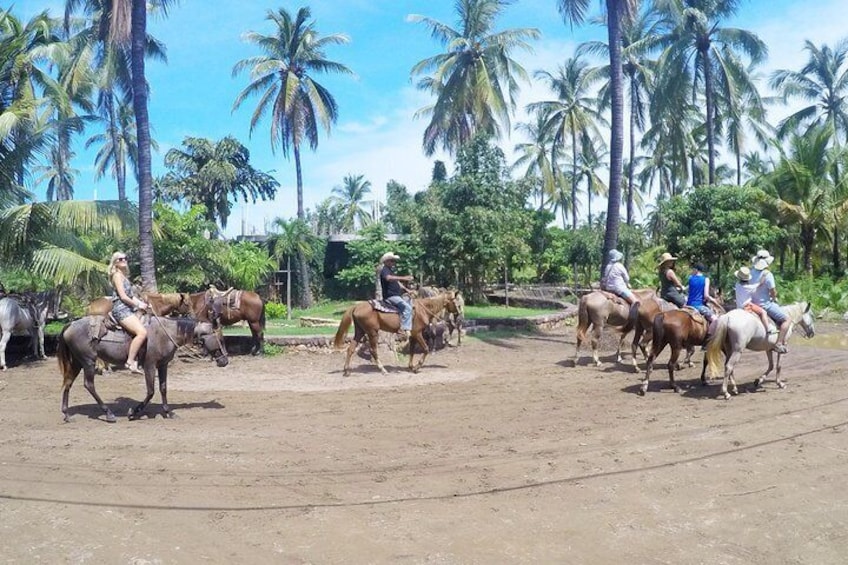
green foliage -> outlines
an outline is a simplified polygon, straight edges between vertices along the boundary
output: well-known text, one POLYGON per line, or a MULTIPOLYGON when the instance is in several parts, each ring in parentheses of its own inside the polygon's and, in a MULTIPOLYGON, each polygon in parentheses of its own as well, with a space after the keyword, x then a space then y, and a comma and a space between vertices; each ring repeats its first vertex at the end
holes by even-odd
POLYGON ((784 305, 800 301, 810 302, 814 315, 829 318, 836 318, 840 319, 843 314, 848 311, 848 280, 834 280, 826 276, 815 278, 804 276, 796 280, 783 280, 776 272, 775 275, 779 302, 784 305))
POLYGON ((266 341, 263 344, 263 355, 270 357, 278 356, 284 354, 285 350, 283 346, 273 343, 266 341))
POLYGON ((664 234, 668 251, 689 262, 699 261, 716 270, 719 265, 725 265, 727 270, 734 265, 747 262, 759 248, 770 248, 782 236, 782 229, 773 226, 761 213, 766 196, 756 188, 730 186, 700 187, 684 195, 674 197, 661 203, 659 213, 667 220, 664 234))
POLYGON ((275 269, 278 263, 268 255, 267 250, 253 242, 241 241, 229 246, 225 263, 226 267, 226 273, 224 279, 224 286, 231 286, 242 289, 255 289, 261 285, 275 269))
POLYGON ((277 319, 286 318, 287 313, 287 309, 286 305, 278 302, 268 302, 265 304, 266 314, 267 319, 277 319))

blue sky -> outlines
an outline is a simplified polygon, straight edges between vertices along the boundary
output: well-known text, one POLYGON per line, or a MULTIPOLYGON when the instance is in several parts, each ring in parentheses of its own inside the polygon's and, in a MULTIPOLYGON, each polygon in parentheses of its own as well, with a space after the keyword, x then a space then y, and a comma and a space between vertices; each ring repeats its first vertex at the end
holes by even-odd
MULTIPOLYGON (((351 39, 348 45, 332 47, 327 56, 350 67, 357 75, 317 77, 333 93, 339 105, 339 120, 328 137, 322 134, 317 152, 304 151, 303 162, 305 207, 314 209, 347 174, 363 174, 371 183, 374 196, 384 200, 386 182, 394 178, 414 193, 427 186, 434 157, 450 162, 443 154, 427 159, 421 149, 421 136, 427 121, 413 118, 414 112, 432 101, 411 82, 409 72, 414 64, 441 51, 423 24, 406 21, 409 14, 422 14, 457 27, 452 0, 316 0, 309 4, 319 33, 343 33, 351 39)), ((296 214, 295 164, 270 148, 270 123, 265 119, 250 136, 249 121, 257 99, 250 99, 236 112, 230 111, 235 98, 248 82, 248 74, 231 77, 234 63, 260 53, 241 39, 246 30, 269 34, 272 28, 265 18, 268 10, 284 7, 293 14, 302 4, 259 1, 181 0, 165 19, 151 18, 148 31, 167 46, 169 63, 148 62, 147 73, 151 85, 150 118, 161 151, 153 156, 154 175, 163 173, 163 156, 169 148, 178 147, 186 136, 199 136, 216 140, 231 134, 250 149, 253 166, 272 173, 281 184, 275 201, 235 206, 225 233, 231 237, 240 233, 259 233, 276 217, 290 218, 296 214)), ((848 34, 845 0, 748 0, 729 24, 756 32, 767 44, 771 54, 763 70, 764 76, 776 68, 798 69, 806 58, 802 50, 804 40, 831 45, 848 34)), ((532 43, 534 53, 515 53, 529 74, 538 69, 554 70, 584 40, 605 38, 605 28, 589 24, 572 28, 563 24, 554 0, 517 0, 500 18, 498 28, 533 27, 539 29, 543 38, 532 43)), ((79 146, 74 167, 80 171, 75 188, 75 199, 116 198, 118 192, 110 180, 93 181, 93 154, 79 146)), ((27 0, 13 7, 12 12, 26 18, 46 9, 60 16, 64 2, 27 0)), ((550 97, 541 84, 524 84, 518 106, 550 97)), ((505 150, 523 140, 514 135, 502 142, 505 150)), ((44 186, 31 187, 39 199, 44 199, 44 186)), ((525 120, 520 110, 513 123, 525 120)), ((599 2, 590 5, 597 14, 599 2)), ((135 188, 128 188, 131 199, 135 188)))

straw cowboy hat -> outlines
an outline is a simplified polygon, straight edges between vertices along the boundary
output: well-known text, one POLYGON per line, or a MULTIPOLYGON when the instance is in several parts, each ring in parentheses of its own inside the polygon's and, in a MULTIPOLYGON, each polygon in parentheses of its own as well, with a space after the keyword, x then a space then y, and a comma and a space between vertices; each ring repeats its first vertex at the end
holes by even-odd
POLYGON ((747 282, 751 280, 751 273, 749 267, 744 266, 734 272, 734 274, 739 281, 743 282, 747 282))
POLYGON ((752 259, 752 265, 754 269, 761 270, 765 269, 774 261, 774 257, 767 250, 761 249, 757 253, 752 259))
POLYGON ((657 267, 662 267, 665 263, 675 261, 679 258, 665 251, 660 257, 659 263, 658 263, 657 267))
POLYGON ((387 252, 381 257, 380 262, 380 263, 384 263, 388 261, 396 261, 401 258, 397 255, 391 252, 387 252))
POLYGON ((608 254, 609 261, 613 263, 617 262, 622 260, 624 256, 621 252, 616 249, 611 249, 608 254))

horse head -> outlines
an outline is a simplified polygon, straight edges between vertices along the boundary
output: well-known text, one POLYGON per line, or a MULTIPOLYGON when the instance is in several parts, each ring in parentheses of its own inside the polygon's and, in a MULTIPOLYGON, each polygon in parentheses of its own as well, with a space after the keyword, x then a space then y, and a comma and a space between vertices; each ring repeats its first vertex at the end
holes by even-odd
POLYGON ((213 326, 213 328, 218 329, 222 327, 222 320, 226 298, 226 295, 212 296, 206 292, 204 306, 206 316, 213 326))
POLYGON ((198 322, 195 327, 194 332, 194 336, 197 343, 201 346, 205 353, 211 355, 218 366, 223 367, 228 364, 228 355, 222 333, 220 328, 215 328, 211 322, 198 322))
POLYGON ((811 338, 815 336, 814 317, 811 308, 811 304, 807 302, 800 319, 797 323, 800 325, 804 332, 806 338, 811 338))

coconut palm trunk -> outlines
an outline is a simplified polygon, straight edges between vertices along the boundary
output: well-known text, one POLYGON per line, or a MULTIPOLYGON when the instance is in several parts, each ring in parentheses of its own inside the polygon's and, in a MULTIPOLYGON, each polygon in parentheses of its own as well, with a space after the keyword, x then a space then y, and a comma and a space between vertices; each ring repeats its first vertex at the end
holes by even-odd
POLYGON ((606 0, 607 14, 608 44, 610 48, 611 131, 610 136, 610 178, 608 188, 608 204, 601 273, 606 264, 608 252, 617 246, 619 232, 623 154, 623 75, 621 51, 622 47, 621 21, 623 11, 622 0, 606 0))

